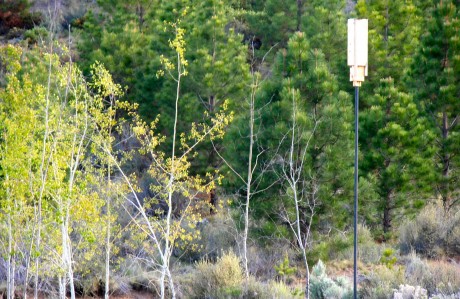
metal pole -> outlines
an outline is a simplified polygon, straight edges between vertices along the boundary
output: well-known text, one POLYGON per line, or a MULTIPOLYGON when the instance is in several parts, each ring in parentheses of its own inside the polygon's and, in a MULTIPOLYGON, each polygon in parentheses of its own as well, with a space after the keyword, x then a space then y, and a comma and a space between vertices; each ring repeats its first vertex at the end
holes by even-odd
POLYGON ((353 289, 354 299, 357 299, 357 279, 358 245, 357 241, 358 235, 357 229, 358 207, 358 126, 359 118, 358 120, 359 104, 359 88, 357 85, 355 88, 355 141, 354 145, 355 145, 354 178, 354 258, 353 285, 353 289))

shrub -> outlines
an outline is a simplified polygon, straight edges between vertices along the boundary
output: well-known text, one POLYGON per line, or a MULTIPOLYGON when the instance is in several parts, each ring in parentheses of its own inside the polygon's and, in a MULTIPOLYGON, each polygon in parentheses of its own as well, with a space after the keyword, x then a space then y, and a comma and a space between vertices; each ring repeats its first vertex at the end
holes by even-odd
POLYGON ((159 284, 160 276, 159 272, 149 267, 149 263, 145 263, 145 260, 141 258, 127 258, 122 261, 116 274, 112 275, 110 283, 111 291, 117 294, 124 294, 129 293, 131 289, 151 293, 155 296, 159 295, 160 286, 159 284))
POLYGON ((391 248, 386 248, 383 252, 381 259, 380 257, 380 262, 384 265, 391 269, 392 269, 395 264, 397 261, 394 250, 391 248))
POLYGON ((41 22, 42 16, 38 13, 32 13, 29 11, 31 4, 26 0, 13 0, 11 1, 2 1, 2 5, 0 7, 0 34, 7 33, 10 29, 14 28, 29 29, 33 27, 41 22))
POLYGON ((460 298, 460 292, 457 292, 459 293, 447 295, 443 294, 437 294, 433 296, 430 297, 430 299, 456 299, 460 298))
POLYGON ((279 264, 274 266, 275 270, 277 271, 278 275, 282 280, 285 284, 286 283, 286 279, 290 279, 291 276, 296 273, 297 270, 296 267, 291 267, 289 264, 289 258, 286 252, 284 259, 279 264))
POLYGON ((406 264, 405 276, 408 283, 412 285, 420 285, 426 287, 429 283, 431 274, 428 265, 423 261, 413 252, 410 255, 406 264))
POLYGON ((228 296, 237 296, 241 294, 243 281, 243 274, 239 259, 233 252, 229 252, 218 258, 215 264, 212 263, 206 260, 196 263, 196 272, 191 274, 193 275, 190 282, 191 292, 191 298, 222 298, 228 296))
POLYGON ((349 259, 350 255, 352 258, 353 242, 353 234, 341 233, 343 234, 337 234, 326 238, 328 239, 320 239, 318 243, 314 245, 312 250, 310 253, 310 261, 315 262, 320 260, 324 261, 328 261, 336 259, 338 260, 343 259, 349 259))
POLYGON ((279 264, 280 260, 282 260, 285 253, 289 258, 289 260, 293 262, 294 267, 297 263, 297 254, 293 249, 289 247, 287 240, 279 239, 278 242, 271 244, 268 243, 264 246, 259 246, 258 242, 253 245, 249 246, 248 250, 249 270, 251 274, 262 280, 270 280, 275 278, 278 274, 275 269, 273 265, 279 264))
POLYGON ((28 41, 29 44, 35 44, 42 40, 46 40, 46 39, 48 36, 48 32, 46 28, 42 27, 35 27, 31 29, 26 31, 24 34, 24 38, 28 41))
MULTIPOLYGON (((226 251, 235 249, 236 241, 235 237, 237 234, 235 225, 229 213, 223 210, 214 215, 204 218, 196 224, 195 234, 200 235, 191 242, 189 242, 184 246, 177 246, 174 251, 174 255, 182 261, 193 263, 205 259, 214 262, 226 251)), ((192 231, 189 227, 185 226, 186 231, 192 231)), ((177 243, 181 245, 180 242, 177 243)))
MULTIPOLYGON (((457 264, 444 261, 428 261, 429 268, 431 273, 433 273, 431 282, 429 285, 430 286, 429 291, 434 290, 433 294, 439 293, 446 294, 452 294, 460 291, 460 266, 457 264)), ((427 288, 428 290, 428 286, 424 286, 427 288)))
POLYGON ((273 281, 265 282, 267 283, 258 281, 253 277, 251 276, 248 281, 247 286, 243 287, 243 293, 237 298, 252 299, 264 299, 268 298, 285 299, 302 298, 304 293, 300 290, 291 288, 282 282, 273 281))
POLYGON ((444 227, 445 227, 443 237, 444 235, 444 247, 445 251, 448 256, 460 256, 460 210, 444 219, 446 220, 444 227))
POLYGON ((22 37, 25 31, 21 28, 13 27, 15 28, 10 29, 6 35, 6 39, 10 40, 11 39, 15 39, 22 40, 22 37))
POLYGON ((440 238, 441 224, 440 226, 441 218, 440 211, 435 206, 429 205, 417 216, 415 220, 403 224, 400 230, 400 250, 402 254, 407 254, 414 250, 419 254, 433 258, 439 256, 442 252, 440 238))
MULTIPOLYGON (((376 264, 380 262, 385 250, 387 249, 384 243, 380 244, 375 242, 373 238, 370 230, 367 226, 363 225, 359 225, 358 230, 359 261, 367 264, 371 263, 372 264, 376 264)), ((352 248, 349 249, 350 252, 349 259, 352 260, 352 248)))
POLYGON ((236 229, 235 224, 229 213, 223 210, 208 219, 208 222, 204 221, 200 227, 202 239, 201 242, 202 248, 203 246, 202 255, 203 255, 214 260, 224 251, 229 250, 235 246, 236 242, 235 235, 236 237, 236 229))
POLYGON ((317 264, 313 267, 310 280, 310 294, 312 299, 340 298, 352 298, 352 289, 350 283, 347 278, 339 277, 334 280, 328 277, 326 273, 326 267, 320 259, 317 264))
POLYGON ((413 252, 408 259, 405 274, 407 283, 414 285, 419 285, 426 289, 430 295, 439 293, 446 294, 451 294, 460 290, 460 268, 458 265, 444 261, 425 261, 421 259, 413 252))
POLYGON ((259 298, 270 298, 285 299, 298 298, 302 298, 304 294, 301 290, 297 289, 292 289, 288 286, 285 284, 281 282, 272 282, 269 287, 268 289, 270 293, 265 296, 259 298))
POLYGON ((208 260, 200 261, 195 264, 195 269, 184 278, 179 279, 181 283, 180 287, 184 289, 182 294, 188 294, 183 298, 215 298, 213 299, 226 298, 263 299, 268 298, 287 299, 296 298, 303 295, 302 291, 288 286, 282 282, 271 281, 267 282, 262 282, 258 281, 252 276, 246 281, 244 277, 239 258, 232 252, 224 253, 214 264, 208 260))
POLYGON ((410 299, 428 299, 427 291, 419 286, 413 287, 415 286, 405 285, 400 285, 398 291, 394 292, 393 298, 410 299))
POLYGON ((439 202, 438 204, 429 205, 422 210, 420 214, 412 221, 407 222, 403 224, 400 230, 400 246, 401 254, 409 254, 413 249, 416 253, 429 258, 440 258, 444 256, 458 256, 460 253, 460 212, 445 214, 442 206, 439 202))
MULTIPOLYGON (((245 293, 243 297, 246 299, 270 298, 271 296, 272 291, 272 287, 268 285, 265 283, 258 281, 252 276, 250 276, 247 284, 245 287, 245 293)), ((287 298, 289 297, 284 297, 287 298)))
POLYGON ((359 291, 361 298, 370 298, 381 299, 392 298, 394 289, 398 289, 399 285, 405 284, 404 273, 404 269, 400 266, 396 266, 391 269, 386 266, 382 265, 378 265, 373 268, 370 273, 367 274, 366 278, 360 285, 361 287, 359 291))
MULTIPOLYGON (((353 235, 351 231, 348 233, 343 233, 337 234, 322 240, 314 246, 310 254, 311 261, 315 262, 319 260, 325 261, 336 260, 353 260, 353 235)), ((359 225, 358 230, 359 257, 362 262, 367 263, 378 263, 382 255, 384 249, 384 245, 377 244, 373 239, 369 228, 364 225, 359 225)))

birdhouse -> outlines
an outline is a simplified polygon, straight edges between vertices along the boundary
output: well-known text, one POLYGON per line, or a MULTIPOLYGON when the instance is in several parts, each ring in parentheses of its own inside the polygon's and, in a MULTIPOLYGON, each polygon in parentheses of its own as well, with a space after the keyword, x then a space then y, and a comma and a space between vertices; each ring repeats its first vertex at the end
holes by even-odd
POLYGON ((348 44, 347 63, 350 68, 350 81, 352 81, 354 86, 360 86, 364 79, 368 74, 368 19, 348 19, 348 44))

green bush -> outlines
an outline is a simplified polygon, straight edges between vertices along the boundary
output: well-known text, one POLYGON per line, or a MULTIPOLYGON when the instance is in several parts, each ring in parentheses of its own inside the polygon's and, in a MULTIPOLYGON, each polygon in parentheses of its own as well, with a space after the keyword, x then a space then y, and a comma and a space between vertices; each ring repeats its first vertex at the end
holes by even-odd
POLYGON ((36 44, 41 41, 46 39, 48 36, 48 31, 46 28, 42 27, 35 27, 31 29, 26 31, 24 34, 24 38, 27 40, 30 45, 32 44, 36 44))
POLYGON ((383 265, 387 266, 391 270, 397 261, 394 250, 391 248, 386 248, 383 252, 382 257, 381 255, 380 261, 383 265))
POLYGON ((341 233, 343 234, 337 234, 326 238, 322 238, 314 245, 312 250, 310 253, 310 262, 314 263, 319 260, 326 261, 334 260, 347 259, 352 256, 353 242, 353 234, 341 233))
POLYGON ((250 276, 247 286, 242 287, 243 291, 241 295, 235 298, 254 299, 264 299, 271 298, 282 299, 286 299, 303 298, 303 292, 298 289, 294 289, 282 282, 272 281, 267 282, 263 282, 257 281, 254 277, 250 276))
POLYGON ((310 295, 312 299, 344 298, 352 298, 352 289, 350 283, 347 278, 342 277, 338 277, 334 280, 328 277, 326 273, 326 267, 320 259, 317 264, 313 267, 310 279, 310 295))
MULTIPOLYGON (((359 259, 362 263, 369 264, 377 264, 381 262, 381 257, 384 255, 384 251, 387 249, 385 244, 383 242, 382 244, 376 243, 369 228, 362 224, 358 226, 358 237, 359 255, 359 259)), ((336 259, 341 260, 353 260, 353 248, 352 244, 345 249, 337 251, 340 253, 335 253, 336 259)), ((349 240, 352 242, 352 239, 349 240)))
POLYGON ((300 298, 303 294, 301 290, 292 288, 281 282, 272 281, 266 282, 257 281, 252 275, 246 282, 240 263, 240 259, 232 252, 223 254, 214 264, 207 260, 196 262, 194 270, 187 274, 187 278, 181 277, 180 282, 184 298, 199 298, 228 299, 232 298, 259 299, 273 298, 282 299, 300 298))
MULTIPOLYGON (((350 232, 337 234, 326 238, 322 237, 318 243, 314 245, 313 249, 309 254, 311 263, 314 263, 319 260, 325 261, 338 260, 353 260, 353 235, 351 230, 350 232)), ((370 263, 375 264, 379 263, 385 249, 385 245, 376 243, 373 238, 370 229, 364 225, 358 225, 358 235, 359 257, 360 261, 364 263, 370 263)))
POLYGON ((287 253, 286 252, 284 259, 279 264, 274 266, 275 270, 276 270, 278 275, 282 280, 285 284, 286 283, 286 279, 290 279, 291 276, 296 273, 297 270, 296 267, 291 267, 289 264, 289 258, 287 253))
POLYGON ((242 292, 242 286, 244 277, 239 258, 232 252, 230 252, 217 259, 216 263, 214 264, 206 260, 196 263, 196 271, 194 272, 190 282, 191 292, 191 298, 222 298, 239 296, 242 292))
POLYGON ((259 298, 270 298, 285 299, 298 298, 302 298, 304 294, 305 293, 301 290, 297 289, 293 289, 281 282, 273 282, 269 285, 268 289, 270 293, 265 296, 259 298))
POLYGON ((6 35, 5 34, 6 39, 13 39, 17 38, 22 39, 22 37, 25 31, 21 28, 13 27, 15 28, 11 28, 6 35))

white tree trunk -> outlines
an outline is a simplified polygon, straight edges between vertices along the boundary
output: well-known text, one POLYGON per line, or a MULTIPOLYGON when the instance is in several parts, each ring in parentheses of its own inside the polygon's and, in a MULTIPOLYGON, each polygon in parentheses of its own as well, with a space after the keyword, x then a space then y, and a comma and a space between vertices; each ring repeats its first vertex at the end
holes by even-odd
POLYGON ((32 249, 30 249, 26 260, 25 271, 24 277, 23 292, 23 299, 27 299, 28 281, 29 276, 30 258, 30 254, 32 249))
POLYGON ((175 152, 177 129, 179 100, 180 96, 180 88, 182 72, 181 58, 179 53, 177 53, 177 71, 178 73, 176 89, 175 110, 172 141, 171 158, 171 167, 169 177, 169 181, 167 186, 168 198, 167 205, 168 203, 168 210, 166 218, 166 227, 164 251, 163 250, 162 259, 163 264, 162 267, 161 280, 160 284, 161 298, 163 299, 165 295, 165 282, 166 276, 168 277, 170 292, 171 290, 171 298, 175 299, 176 298, 173 278, 170 272, 170 257, 172 253, 173 244, 170 244, 172 213, 172 198, 174 190, 173 188, 175 181, 175 174, 176 168, 175 163, 176 159, 175 152))
POLYGON ((71 299, 75 299, 75 291, 73 274, 72 255, 72 248, 69 235, 68 236, 69 215, 69 207, 67 206, 66 214, 65 229, 65 238, 67 254, 66 253, 67 262, 66 260, 67 268, 67 274, 69 278, 69 287, 71 298, 71 299))
POLYGON ((11 211, 9 211, 8 214, 8 248, 7 269, 7 299, 13 299, 14 297, 14 273, 13 248, 13 242, 12 230, 11 211))
POLYGON ((305 275, 305 298, 310 299, 310 277, 307 253, 312 221, 315 213, 316 203, 316 197, 317 187, 314 176, 309 178, 312 186, 311 195, 311 201, 309 195, 305 195, 305 191, 303 187, 298 184, 302 185, 307 181, 303 176, 303 171, 307 150, 318 123, 315 118, 315 125, 307 142, 302 149, 298 150, 298 144, 296 132, 297 128, 296 121, 296 115, 297 109, 294 89, 292 92, 292 128, 290 146, 287 161, 283 161, 282 169, 283 177, 287 182, 292 191, 295 210, 295 218, 292 222, 289 218, 289 215, 286 211, 286 219, 289 224, 294 235, 295 235, 299 250, 301 251, 306 270, 305 275), (300 210, 302 202, 309 207, 310 214, 307 220, 303 218, 307 215, 302 215, 300 210), (306 227, 302 227, 302 222, 306 223, 306 227), (304 233, 301 229, 305 229, 304 233))
MULTIPOLYGON (((66 234, 65 230, 64 217, 61 217, 61 226, 60 224, 61 230, 61 244, 62 248, 61 259, 61 266, 64 271, 68 270, 67 269, 67 252, 68 254, 67 247, 66 234)), ((64 277, 60 276, 60 298, 62 299, 66 298, 66 287, 65 274, 64 277)))
POLYGON ((109 298, 109 291, 110 271, 110 243, 110 239, 111 233, 110 235, 111 225, 111 221, 110 216, 111 218, 110 207, 110 195, 108 196, 107 207, 107 223, 106 244, 106 257, 105 264, 105 293, 104 298, 107 299, 109 298))
POLYGON ((60 275, 58 276, 59 288, 59 298, 62 299, 66 299, 66 289, 65 276, 60 275))
POLYGON ((254 109, 255 91, 253 91, 251 95, 250 104, 250 117, 249 121, 250 137, 249 135, 250 141, 248 157, 248 171, 246 185, 246 197, 244 217, 245 223, 243 235, 243 262, 245 275, 246 279, 249 279, 248 254, 247 245, 249 226, 249 208, 251 196, 252 175, 253 171, 252 159, 254 142, 254 109))
MULTIPOLYGON (((66 274, 64 277, 68 276, 69 284, 69 288, 71 299, 75 299, 75 291, 73 277, 72 263, 71 250, 71 245, 69 244, 68 227, 69 212, 67 206, 65 214, 66 213, 65 217, 61 217, 61 241, 62 251, 61 258, 62 268, 66 274)), ((65 299, 66 288, 66 284, 65 278, 63 284, 64 297, 65 299)))

